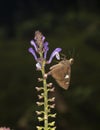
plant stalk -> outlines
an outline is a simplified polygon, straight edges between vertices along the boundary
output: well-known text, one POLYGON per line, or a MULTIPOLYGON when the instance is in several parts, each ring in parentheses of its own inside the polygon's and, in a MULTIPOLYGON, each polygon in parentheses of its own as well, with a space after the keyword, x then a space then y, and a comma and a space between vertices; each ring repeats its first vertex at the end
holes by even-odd
MULTIPOLYGON (((44 78, 45 72, 45 61, 43 61, 42 64, 42 70, 41 70, 43 78, 43 82, 44 92, 44 130, 48 130, 48 92, 47 85, 46 78, 44 78)), ((42 55, 41 56, 43 59, 42 55)))

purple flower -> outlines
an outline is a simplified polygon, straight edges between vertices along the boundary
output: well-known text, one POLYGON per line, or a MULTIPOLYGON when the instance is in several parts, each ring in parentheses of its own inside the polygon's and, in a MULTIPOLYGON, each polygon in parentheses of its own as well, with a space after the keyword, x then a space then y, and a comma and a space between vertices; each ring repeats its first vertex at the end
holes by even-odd
POLYGON ((34 57, 37 62, 37 58, 38 59, 34 50, 31 46, 28 50, 34 57))
POLYGON ((42 40, 44 43, 45 37, 45 36, 42 36, 42 40))
POLYGON ((56 48, 51 54, 50 58, 49 59, 48 63, 52 63, 51 62, 54 57, 55 55, 58 60, 60 59, 59 54, 59 52, 63 49, 59 48, 56 48))
MULTIPOLYGON (((48 44, 48 42, 43 42, 45 41, 45 37, 43 36, 41 32, 37 31, 35 33, 35 39, 34 37, 35 41, 33 40, 30 41, 31 44, 34 48, 34 50, 31 46, 28 50, 34 57, 37 62, 36 67, 38 68, 36 69, 41 69, 41 65, 43 60, 43 57, 45 61, 47 57, 47 53, 49 49, 48 44), (40 54, 39 55, 43 56, 41 60, 40 57, 39 58, 37 57, 36 52, 40 54), (40 59, 40 61, 38 60, 40 59)), ((60 60, 60 57, 59 52, 63 49, 59 48, 56 48, 51 54, 51 55, 48 61, 47 62, 49 65, 54 57, 55 55, 57 59, 60 60)))
POLYGON ((48 46, 48 42, 45 42, 43 46, 44 46, 44 59, 46 59, 47 53, 49 49, 48 46))
MULTIPOLYGON (((47 63, 50 64, 52 60, 54 57, 55 55, 58 60, 60 59, 59 52, 63 49, 59 48, 56 48, 51 54, 51 55, 47 63)), ((31 46, 28 50, 34 57, 37 62, 38 62, 38 59, 36 53, 34 52, 38 50, 38 49, 35 42, 32 40, 31 41, 31 45, 33 45, 35 49, 35 51, 31 46)), ((48 50, 49 50, 48 46, 48 42, 46 42, 43 44, 44 54, 44 59, 46 59, 48 50)), ((37 66, 37 68, 38 68, 38 67, 37 66)), ((40 68, 40 67, 39 66, 39 68, 40 68)))
POLYGON ((38 49, 36 43, 35 44, 34 40, 31 40, 30 42, 32 46, 34 46, 36 53, 38 49))

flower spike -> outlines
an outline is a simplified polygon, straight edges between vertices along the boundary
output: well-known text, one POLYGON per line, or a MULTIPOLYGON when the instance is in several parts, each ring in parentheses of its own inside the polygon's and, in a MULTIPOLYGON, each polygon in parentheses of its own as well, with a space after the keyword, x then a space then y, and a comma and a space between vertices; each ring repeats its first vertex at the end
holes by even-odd
POLYGON ((38 117, 38 121, 40 122, 42 121, 44 125, 45 126, 36 126, 37 130, 54 130, 56 129, 55 125, 55 121, 50 122, 49 119, 50 118, 54 118, 56 117, 56 113, 52 114, 52 109, 56 108, 55 107, 55 97, 49 97, 49 93, 54 92, 55 88, 56 87, 53 87, 52 83, 47 83, 47 79, 49 74, 49 72, 46 72, 46 68, 45 70, 46 64, 50 64, 55 56, 57 60, 60 60, 60 56, 59 53, 62 49, 61 48, 57 48, 51 53, 50 57, 47 62, 47 54, 49 49, 48 44, 49 43, 45 41, 45 36, 43 36, 43 35, 40 31, 36 31, 35 33, 34 40, 31 40, 30 43, 33 47, 33 49, 31 46, 28 50, 33 56, 35 58, 36 62, 36 69, 40 71, 42 75, 42 77, 38 78, 39 83, 41 80, 43 83, 43 88, 42 86, 40 87, 35 87, 35 89, 36 89, 38 93, 39 91, 38 97, 38 101, 36 103, 38 106, 39 107, 44 109, 40 111, 37 110, 36 113, 38 117), (38 55, 38 56, 36 55, 37 53, 38 55))

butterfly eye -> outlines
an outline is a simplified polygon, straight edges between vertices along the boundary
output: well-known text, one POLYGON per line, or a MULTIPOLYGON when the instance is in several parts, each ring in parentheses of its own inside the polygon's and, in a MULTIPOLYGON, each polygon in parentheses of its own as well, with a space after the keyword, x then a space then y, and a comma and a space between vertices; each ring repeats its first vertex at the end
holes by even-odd
POLYGON ((71 65, 73 64, 74 60, 72 57, 69 61, 71 65))

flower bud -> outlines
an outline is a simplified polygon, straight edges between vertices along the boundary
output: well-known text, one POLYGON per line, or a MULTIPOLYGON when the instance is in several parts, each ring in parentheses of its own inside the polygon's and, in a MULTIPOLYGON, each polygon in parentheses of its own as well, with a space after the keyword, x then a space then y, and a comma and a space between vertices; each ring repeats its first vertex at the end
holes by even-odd
POLYGON ((47 76, 49 75, 45 74, 44 75, 44 79, 47 79, 47 76))
POLYGON ((38 98, 41 99, 43 98, 43 95, 38 95, 38 98))
POLYGON ((50 108, 55 108, 55 104, 51 104, 53 105, 49 105, 50 108))
POLYGON ((55 118, 56 117, 56 113, 54 114, 50 114, 47 116, 55 118))
POLYGON ((43 121, 45 119, 41 117, 38 117, 39 122, 40 121, 43 121))
POLYGON ((51 98, 47 101, 49 101, 51 102, 55 101, 55 97, 51 98))
POLYGON ((49 87, 52 87, 53 83, 50 83, 46 85, 49 87))
POLYGON ((42 87, 35 87, 36 90, 39 91, 43 89, 42 87))
POLYGON ((45 112, 42 111, 36 111, 37 116, 38 115, 40 115, 45 112))
POLYGON ((38 78, 39 83, 40 82, 44 80, 42 78, 38 78))
POLYGON ((43 102, 37 102, 35 103, 39 106, 41 106, 45 103, 43 102))
POLYGON ((47 90, 50 92, 54 92, 55 88, 54 87, 47 90))

